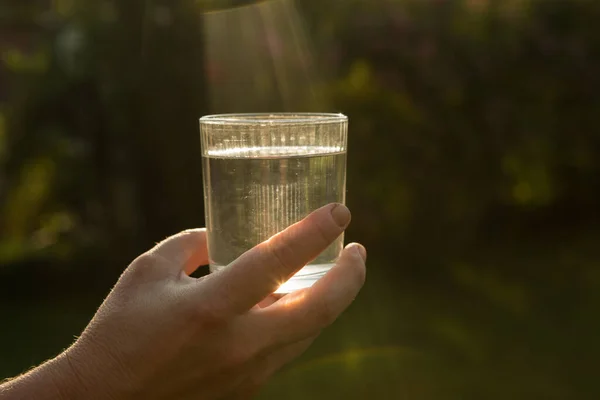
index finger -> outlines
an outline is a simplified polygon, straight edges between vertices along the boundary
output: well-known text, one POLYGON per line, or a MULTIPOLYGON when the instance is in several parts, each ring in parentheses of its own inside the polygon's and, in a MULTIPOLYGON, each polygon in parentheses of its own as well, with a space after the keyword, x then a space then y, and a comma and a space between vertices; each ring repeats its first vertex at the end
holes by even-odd
POLYGON ((216 308, 235 313, 242 313, 250 309, 274 291, 295 273, 316 257, 324 250, 340 235, 350 222, 350 212, 343 204, 330 204, 315 211, 302 220, 279 233, 243 254, 228 267, 222 270, 207 281, 203 288, 203 297, 212 303, 216 308))

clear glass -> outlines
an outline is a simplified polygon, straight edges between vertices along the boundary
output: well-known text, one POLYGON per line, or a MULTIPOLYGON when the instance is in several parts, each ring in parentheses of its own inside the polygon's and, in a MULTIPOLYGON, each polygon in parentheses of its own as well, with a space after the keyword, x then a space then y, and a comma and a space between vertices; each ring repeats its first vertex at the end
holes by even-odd
MULTIPOLYGON (((300 220, 316 209, 333 202, 345 203, 347 128, 347 117, 341 114, 289 113, 270 114, 235 114, 206 116, 200 119, 206 223, 208 236, 208 246, 211 272, 224 268, 246 251, 300 220)), ((302 288, 309 287, 327 272, 335 263, 343 247, 343 234, 315 259, 279 288, 277 293, 286 293, 302 288)))

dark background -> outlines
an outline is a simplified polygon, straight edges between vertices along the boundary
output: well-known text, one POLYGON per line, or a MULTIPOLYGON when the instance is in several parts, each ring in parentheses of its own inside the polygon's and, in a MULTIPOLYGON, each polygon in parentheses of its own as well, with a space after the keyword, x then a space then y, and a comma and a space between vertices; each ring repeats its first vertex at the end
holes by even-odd
POLYGON ((301 359, 278 375, 260 398, 322 399, 594 399, 600 396, 597 380, 600 355, 600 217, 600 2, 593 0, 296 0, 274 0, 225 11, 228 1, 9 0, 0 2, 0 378, 13 376, 60 352, 79 334, 129 261, 159 240, 182 229, 204 225, 198 117, 208 113, 263 111, 340 111, 349 116, 348 204, 354 215, 346 240, 363 242, 369 250, 367 285, 354 304, 301 359))

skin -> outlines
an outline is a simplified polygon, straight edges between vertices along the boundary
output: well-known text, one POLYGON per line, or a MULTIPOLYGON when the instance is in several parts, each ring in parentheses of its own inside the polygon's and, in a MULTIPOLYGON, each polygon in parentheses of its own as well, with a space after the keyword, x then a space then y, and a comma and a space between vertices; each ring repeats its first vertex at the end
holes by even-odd
POLYGON ((315 257, 340 235, 350 222, 350 213, 344 205, 331 204, 316 211, 304 219, 242 255, 228 268, 199 279, 188 276, 199 266, 208 264, 205 229, 188 230, 168 238, 132 262, 124 272, 87 327, 74 344, 57 357, 19 377, 0 385, 0 400, 27 399, 243 399, 251 398, 276 371, 305 351, 322 330, 332 323, 353 301, 365 281, 366 250, 359 244, 348 245, 333 268, 313 286, 281 297, 271 295, 277 287, 315 257))

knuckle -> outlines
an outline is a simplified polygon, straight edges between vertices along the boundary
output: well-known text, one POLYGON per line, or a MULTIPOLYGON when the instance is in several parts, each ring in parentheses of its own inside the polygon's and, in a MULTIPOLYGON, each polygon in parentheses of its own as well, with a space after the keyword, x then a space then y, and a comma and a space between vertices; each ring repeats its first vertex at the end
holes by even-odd
POLYGON ((333 232, 325 227, 321 224, 315 221, 315 234, 317 235, 317 239, 323 244, 321 245, 326 245, 332 242, 338 237, 341 232, 337 231, 333 232))
POLYGON ((207 304, 202 306, 201 306, 196 303, 189 305, 189 318, 196 327, 201 331, 212 330, 222 327, 228 322, 224 314, 219 311, 218 309, 207 304))
POLYGON ((205 297, 205 304, 218 319, 225 319, 237 313, 237 312, 241 307, 239 298, 239 294, 231 282, 222 281, 220 287, 215 290, 211 295, 205 297))
POLYGON ((330 306, 327 302, 322 302, 318 308, 315 314, 315 319, 317 326, 323 328, 328 326, 332 324, 337 318, 337 314, 330 306))
POLYGON ((274 267, 276 267, 279 274, 285 277, 294 269, 293 261, 295 257, 295 252, 291 245, 283 236, 282 239, 276 242, 270 242, 267 249, 273 260, 274 267))
POLYGON ((135 259, 132 264, 138 266, 146 267, 147 268, 151 268, 155 266, 159 261, 159 260, 154 253, 150 252, 147 252, 142 254, 135 259))
POLYGON ((127 274, 129 278, 135 281, 146 281, 156 277, 156 273, 158 269, 160 261, 157 257, 150 253, 144 253, 135 259, 130 265, 127 269, 127 274))

